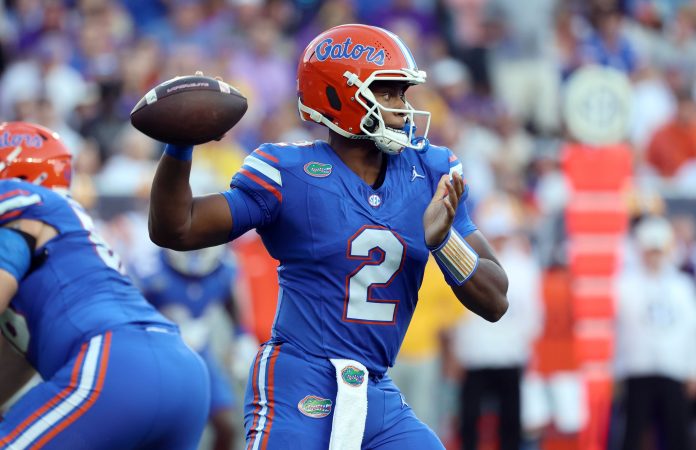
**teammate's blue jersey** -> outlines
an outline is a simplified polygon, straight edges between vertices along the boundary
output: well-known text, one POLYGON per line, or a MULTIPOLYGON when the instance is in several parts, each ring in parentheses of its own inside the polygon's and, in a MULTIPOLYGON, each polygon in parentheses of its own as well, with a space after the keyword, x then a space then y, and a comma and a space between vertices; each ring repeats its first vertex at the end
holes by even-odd
POLYGON ((51 190, 19 180, 0 180, 0 225, 19 219, 32 219, 48 224, 57 230, 58 234, 35 252, 34 266, 19 283, 18 291, 0 321, 5 334, 21 351, 25 352, 28 360, 44 379, 50 378, 82 344, 91 337, 124 324, 133 323, 173 325, 146 302, 139 292, 122 272, 119 260, 94 230, 92 220, 76 201, 51 190))
MULTIPOLYGON (((347 358, 361 361, 373 374, 383 374, 393 364, 417 303, 417 296, 429 252, 425 244, 423 216, 442 175, 458 171, 461 175, 461 165, 449 149, 433 146, 424 152, 407 150, 400 155, 387 156, 386 176, 381 186, 375 190, 347 167, 326 142, 317 141, 304 144, 265 144, 248 156, 239 172, 232 177, 231 186, 242 190, 255 200, 263 212, 263 223, 257 229, 269 253, 280 262, 278 273, 280 290, 272 337, 279 341, 290 341, 309 354, 327 358, 347 358)), ((469 218, 464 202, 466 193, 459 206, 454 226, 463 237, 477 229, 469 218)))
POLYGON ((138 281, 138 286, 142 291, 148 301, 160 310, 173 306, 181 306, 195 319, 204 315, 212 305, 221 305, 230 300, 232 285, 237 275, 237 270, 233 265, 223 262, 211 272, 202 276, 197 276, 182 274, 167 264, 164 251, 160 251, 154 265, 148 268, 148 272, 140 274, 138 281))

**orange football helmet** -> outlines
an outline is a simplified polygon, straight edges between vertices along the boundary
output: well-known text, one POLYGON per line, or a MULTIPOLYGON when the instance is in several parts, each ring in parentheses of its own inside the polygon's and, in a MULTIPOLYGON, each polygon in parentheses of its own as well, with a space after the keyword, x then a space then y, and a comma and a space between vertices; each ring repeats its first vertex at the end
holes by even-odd
POLYGON ((181 274, 196 277, 203 277, 210 274, 222 265, 227 256, 228 247, 221 245, 189 251, 177 251, 169 249, 163 249, 163 253, 164 261, 173 269, 181 274))
POLYGON ((415 110, 407 101, 404 109, 386 108, 378 103, 369 86, 376 80, 394 80, 412 85, 423 84, 426 79, 426 73, 418 68, 410 51, 398 36, 382 28, 358 24, 349 24, 334 27, 317 36, 305 49, 299 63, 297 76, 298 106, 302 120, 320 123, 344 137, 359 139, 372 139, 380 150, 390 154, 398 154, 406 148, 422 149, 427 143, 425 139, 415 139, 414 116, 419 115, 425 116, 427 121, 423 138, 427 136, 430 123, 430 112, 415 110), (405 128, 400 130, 385 126, 381 111, 404 113, 407 121, 405 128))
POLYGON ((50 188, 69 188, 72 171, 71 153, 60 140, 58 134, 44 127, 26 122, 2 122, 0 126, 0 179, 15 178, 20 178, 32 183, 50 188))

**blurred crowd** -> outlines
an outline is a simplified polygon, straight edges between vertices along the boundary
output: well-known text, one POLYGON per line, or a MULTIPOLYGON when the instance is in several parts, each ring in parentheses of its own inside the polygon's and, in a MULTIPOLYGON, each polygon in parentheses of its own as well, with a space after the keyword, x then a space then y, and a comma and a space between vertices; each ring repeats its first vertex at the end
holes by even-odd
MULTIPOLYGON (((696 337, 690 318, 696 304, 693 287, 696 265, 696 6, 695 0, 245 0, 0 0, 0 119, 37 122, 58 132, 76 158, 72 194, 99 218, 107 236, 131 267, 146 262, 151 248, 144 217, 150 181, 163 146, 133 129, 128 118, 133 105, 154 85, 172 77, 202 71, 236 86, 249 100, 249 110, 241 122, 220 141, 202 145, 194 155, 193 189, 199 192, 223 191, 246 155, 262 143, 322 139, 325 129, 300 122, 296 107, 295 76, 298 56, 313 36, 337 24, 358 22, 381 26, 398 34, 408 45, 420 67, 428 73, 428 83, 408 91, 409 102, 433 113, 429 140, 452 149, 462 161, 469 190, 469 207, 475 222, 495 245, 511 280, 510 311, 498 329, 488 329, 460 310, 441 318, 447 293, 427 281, 420 295, 430 306, 420 306, 414 323, 416 339, 408 336, 396 371, 412 363, 417 376, 407 370, 393 376, 413 402, 418 414, 450 443, 475 436, 487 403, 477 397, 497 389, 501 398, 496 425, 520 430, 507 436, 515 442, 538 439, 552 414, 524 401, 536 385, 529 379, 520 393, 518 387, 533 356, 533 341, 549 327, 543 298, 550 272, 567 264, 562 213, 569 199, 562 169, 562 146, 569 138, 561 113, 565 83, 577 69, 592 64, 611 67, 627 75, 633 90, 627 139, 634 173, 625 198, 632 226, 645 217, 666 217, 667 229, 627 239, 624 266, 644 281, 643 271, 660 274, 669 267, 670 276, 690 281, 676 292, 678 309, 646 303, 655 326, 668 330, 688 318, 682 336, 696 337), (646 269, 641 255, 656 251, 665 254, 659 270, 646 269), (423 382, 446 392, 423 397, 423 382)), ((696 367, 671 367, 670 371, 654 368, 646 374, 664 376, 688 387, 684 405, 696 398, 696 367)), ((557 412, 555 431, 577 433, 585 420, 581 409, 570 407, 577 414, 557 412)), ((564 378, 556 382, 566 397, 581 396, 575 381, 564 378)), ((677 360, 694 359, 681 344, 668 346, 677 360)), ((683 412, 687 428, 694 422, 691 412, 683 412)), ((631 377, 624 364, 616 377, 631 377)))

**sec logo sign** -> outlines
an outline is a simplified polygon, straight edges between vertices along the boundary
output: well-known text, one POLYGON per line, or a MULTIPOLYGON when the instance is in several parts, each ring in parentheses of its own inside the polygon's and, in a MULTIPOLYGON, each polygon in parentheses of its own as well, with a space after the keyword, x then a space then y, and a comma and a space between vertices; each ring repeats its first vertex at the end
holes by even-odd
POLYGON ((571 77, 567 84, 564 94, 563 110, 565 121, 569 131, 575 139, 585 144, 599 146, 615 144, 623 141, 627 134, 631 112, 631 87, 629 79, 624 73, 612 68, 596 66, 587 66, 576 71, 571 77))

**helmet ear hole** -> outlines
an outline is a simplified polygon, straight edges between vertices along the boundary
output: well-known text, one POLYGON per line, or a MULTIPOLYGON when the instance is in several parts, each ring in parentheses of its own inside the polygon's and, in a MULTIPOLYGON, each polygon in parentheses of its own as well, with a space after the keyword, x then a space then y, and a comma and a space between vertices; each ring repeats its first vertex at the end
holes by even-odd
POLYGON ((327 98, 331 107, 335 110, 340 111, 342 106, 340 99, 336 90, 333 86, 327 86, 326 91, 327 98))
POLYGON ((366 115, 363 120, 363 124, 366 129, 370 132, 374 132, 377 126, 376 122, 373 118, 366 115))

